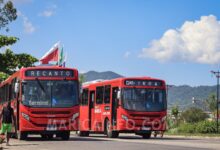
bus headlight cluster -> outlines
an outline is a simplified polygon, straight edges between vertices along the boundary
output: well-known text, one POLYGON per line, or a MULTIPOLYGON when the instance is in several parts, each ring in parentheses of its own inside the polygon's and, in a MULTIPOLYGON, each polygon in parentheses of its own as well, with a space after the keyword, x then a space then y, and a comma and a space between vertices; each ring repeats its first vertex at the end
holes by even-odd
POLYGON ((79 115, 79 113, 75 113, 74 115, 73 113, 72 120, 72 121, 76 119, 79 115))
POLYGON ((28 121, 30 121, 30 119, 29 115, 26 114, 22 112, 21 115, 22 113, 22 117, 28 121))
POLYGON ((126 121, 128 121, 128 117, 122 114, 121 118, 122 116, 122 120, 123 119, 126 121))

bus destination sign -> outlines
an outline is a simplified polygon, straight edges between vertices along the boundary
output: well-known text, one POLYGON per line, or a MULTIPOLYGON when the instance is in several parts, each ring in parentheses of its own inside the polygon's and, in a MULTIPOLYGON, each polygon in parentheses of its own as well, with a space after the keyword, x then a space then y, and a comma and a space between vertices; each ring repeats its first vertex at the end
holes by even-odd
POLYGON ((74 71, 72 70, 28 70, 25 72, 25 76, 28 77, 74 77, 74 71))
POLYGON ((162 86, 163 85, 162 81, 150 80, 125 80, 124 84, 127 86, 162 86))

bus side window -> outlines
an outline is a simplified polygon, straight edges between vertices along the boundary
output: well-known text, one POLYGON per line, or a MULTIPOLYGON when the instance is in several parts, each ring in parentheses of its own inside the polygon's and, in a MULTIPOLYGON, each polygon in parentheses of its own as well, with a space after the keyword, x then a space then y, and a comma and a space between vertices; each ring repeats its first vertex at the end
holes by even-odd
POLYGON ((102 104, 103 102, 104 91, 104 87, 102 85, 101 87, 97 87, 96 90, 96 104, 102 104))
POLYGON ((11 88, 12 95, 12 99, 15 99, 16 97, 15 88, 15 84, 17 79, 15 77, 12 82, 12 90, 11 88))
POLYGON ((111 87, 110 85, 106 85, 105 88, 104 98, 104 102, 105 104, 109 104, 110 103, 110 99, 111 87))
POLYGON ((10 84, 9 87, 9 92, 8 101, 11 101, 13 99, 12 95, 13 97, 12 93, 13 94, 12 84, 10 84))
POLYGON ((82 96, 81 105, 88 105, 88 89, 83 89, 82 96))

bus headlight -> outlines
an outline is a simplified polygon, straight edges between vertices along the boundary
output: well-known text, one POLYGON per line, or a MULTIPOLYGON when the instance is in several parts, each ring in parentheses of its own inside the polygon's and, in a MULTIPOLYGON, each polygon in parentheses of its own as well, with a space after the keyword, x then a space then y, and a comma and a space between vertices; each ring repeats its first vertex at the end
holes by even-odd
POLYGON ((122 120, 123 119, 126 121, 128 121, 128 117, 122 114, 121 118, 122 116, 122 120))
POLYGON ((73 113, 72 120, 73 122, 79 115, 79 113, 75 113, 74 115, 73 113))
POLYGON ((21 115, 22 113, 22 117, 28 121, 30 121, 30 119, 29 115, 26 114, 22 112, 21 115))

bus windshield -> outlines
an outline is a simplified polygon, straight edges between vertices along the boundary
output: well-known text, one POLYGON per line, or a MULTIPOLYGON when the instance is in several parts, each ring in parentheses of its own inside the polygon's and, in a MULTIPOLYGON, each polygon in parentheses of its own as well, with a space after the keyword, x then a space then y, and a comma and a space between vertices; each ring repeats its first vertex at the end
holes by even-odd
POLYGON ((166 108, 166 94, 165 90, 157 89, 136 88, 135 88, 126 88, 122 89, 122 103, 124 108, 128 110, 139 111, 155 112, 156 111, 164 111, 166 108))
POLYGON ((44 108, 53 107, 71 107, 78 104, 78 86, 77 81, 59 80, 41 80, 35 79, 37 80, 32 80, 24 81, 22 85, 22 103, 27 106, 34 107, 46 107, 44 108))

